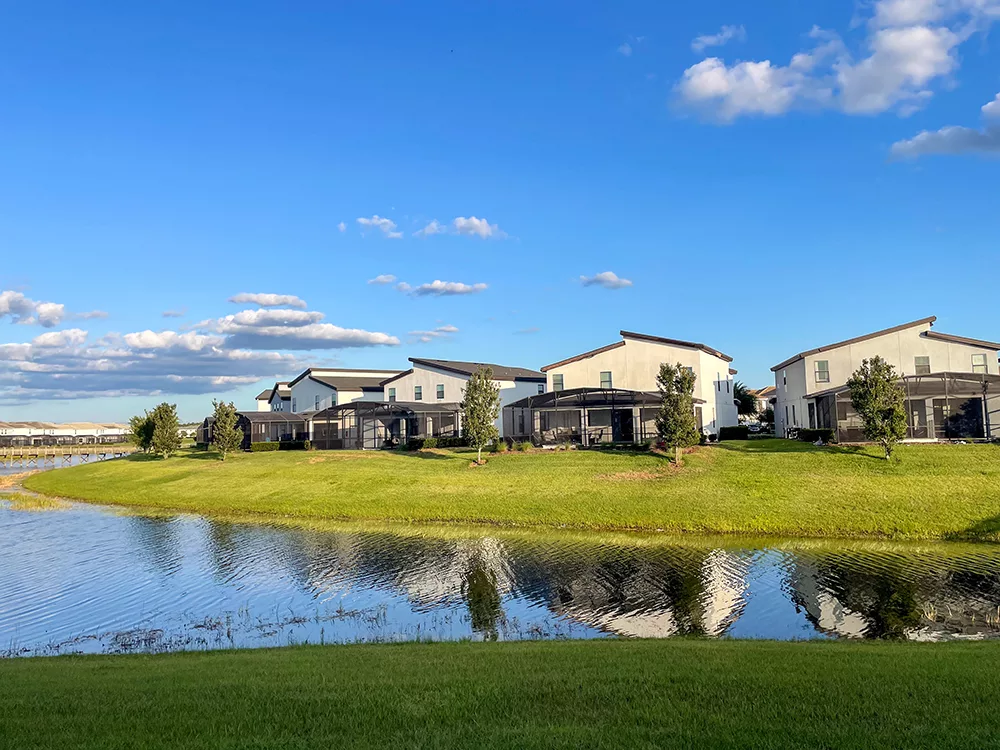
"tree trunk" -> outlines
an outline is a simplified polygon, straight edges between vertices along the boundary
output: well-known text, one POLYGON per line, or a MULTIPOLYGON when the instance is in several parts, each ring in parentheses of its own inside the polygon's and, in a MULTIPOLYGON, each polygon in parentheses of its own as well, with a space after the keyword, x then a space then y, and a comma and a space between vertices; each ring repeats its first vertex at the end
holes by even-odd
POLYGON ((477 462, 476 460, 477 465, 481 465, 482 464, 481 457, 482 450, 482 446, 478 446, 477 458, 477 462))
POLYGON ((675 465, 680 466, 682 461, 681 456, 682 450, 680 446, 675 446, 674 450, 675 452, 675 465))

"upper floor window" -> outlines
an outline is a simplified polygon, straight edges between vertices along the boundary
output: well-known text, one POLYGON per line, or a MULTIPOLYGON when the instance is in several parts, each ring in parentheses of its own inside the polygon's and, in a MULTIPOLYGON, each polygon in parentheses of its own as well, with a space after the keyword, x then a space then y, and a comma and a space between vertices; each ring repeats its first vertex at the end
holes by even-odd
POLYGON ((930 374, 931 370, 930 360, 930 356, 916 356, 914 359, 914 364, 915 374, 919 375, 930 374))
POLYGON ((314 410, 318 410, 320 409, 321 399, 319 395, 316 395, 314 399, 314 410))
POLYGON ((396 388, 391 386, 388 390, 388 402, 396 402, 396 388))
POLYGON ((815 381, 818 383, 829 383, 830 379, 829 362, 826 360, 817 360, 815 363, 815 381))
POLYGON ((539 383, 537 389, 537 391, 539 395, 544 394, 545 390, 545 386, 543 383, 539 383))
POLYGON ((439 400, 443 400, 445 396, 445 389, 444 384, 437 384, 436 389, 436 398, 439 400))
POLYGON ((721 373, 717 373, 717 390, 721 393, 722 386, 721 373))
POLYGON ((414 388, 414 401, 418 401, 422 400, 422 386, 416 385, 414 388))
POLYGON ((552 380, 553 392, 559 392, 564 390, 564 376, 561 374, 556 374, 552 376, 552 380))
POLYGON ((783 386, 787 385, 787 372, 783 370, 782 373, 782 384, 783 386))
POLYGON ((972 354, 972 369, 974 373, 982 373, 984 374, 988 372, 987 359, 987 354, 972 354))
POLYGON ((291 411, 294 412, 297 410, 296 399, 293 397, 291 400, 291 411))
POLYGON ((603 388, 607 388, 609 389, 613 387, 612 382, 612 373, 609 371, 604 371, 600 373, 600 386, 603 388))

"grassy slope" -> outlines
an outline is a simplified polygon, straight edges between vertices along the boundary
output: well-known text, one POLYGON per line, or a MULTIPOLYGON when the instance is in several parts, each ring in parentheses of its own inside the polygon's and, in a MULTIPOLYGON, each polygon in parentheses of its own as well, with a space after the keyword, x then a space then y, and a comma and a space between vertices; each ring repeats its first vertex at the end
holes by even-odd
POLYGON ((192 451, 166 461, 145 456, 42 473, 28 478, 26 487, 43 493, 88 501, 223 514, 262 513, 314 518, 475 522, 613 529, 630 528, 816 536, 958 537, 996 540, 1000 531, 1000 450, 995 446, 916 445, 899 448, 900 464, 878 460, 876 450, 822 449, 791 441, 765 440, 701 449, 687 458, 685 469, 673 472, 667 460, 651 454, 613 454, 589 451, 492 456, 486 468, 470 468, 469 454, 440 451, 411 454, 379 452, 286 452, 236 455, 222 464, 211 454, 192 451))
POLYGON ((994 704, 1000 689, 1000 647, 991 643, 956 644, 708 642, 684 640, 316 647, 255 651, 194 653, 149 657, 60 657, 0 661, 0 746, 21 748, 153 748, 472 747, 519 748, 540 747, 897 748, 988 747, 1000 736, 1000 714, 994 704))

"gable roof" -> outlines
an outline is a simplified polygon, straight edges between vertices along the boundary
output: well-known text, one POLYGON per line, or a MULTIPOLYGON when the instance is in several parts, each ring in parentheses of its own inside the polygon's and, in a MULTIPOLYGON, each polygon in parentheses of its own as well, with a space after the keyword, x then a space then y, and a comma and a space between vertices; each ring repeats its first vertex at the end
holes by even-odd
POLYGON ((963 337, 955 335, 936 332, 934 331, 927 331, 925 335, 929 338, 939 340, 955 343, 959 343, 983 348, 995 351, 1000 351, 1000 343, 963 337))
POLYGON ((289 385, 287 382, 277 382, 271 390, 269 400, 273 400, 276 393, 282 399, 291 399, 291 393, 289 385))
POLYGON ((914 321, 835 343, 802 352, 772 367, 770 371, 776 371, 800 359, 810 355, 838 348, 894 333, 914 327, 928 324, 932 325, 936 320, 936 316, 931 316, 914 321))
POLYGON ((325 372, 332 373, 343 373, 347 375, 354 374, 365 377, 371 377, 366 373, 376 373, 376 375, 384 375, 391 376, 397 374, 398 370, 358 369, 338 368, 308 368, 287 384, 290 388, 305 378, 311 376, 315 373, 325 372))
POLYGON ((473 375, 479 370, 487 367, 492 368, 494 377, 499 380, 506 380, 540 382, 545 382, 545 375, 541 372, 519 367, 512 367, 485 363, 414 358, 408 359, 415 364, 430 367, 469 376, 473 375))
POLYGON ((324 385, 338 391, 342 390, 346 391, 369 390, 381 390, 382 376, 336 377, 332 377, 316 375, 310 375, 309 379, 324 385))
POLYGON ((273 391, 273 387, 272 389, 266 389, 256 396, 255 400, 270 400, 271 395, 273 391))
POLYGON ((626 345, 624 340, 612 344, 597 348, 569 358, 545 366, 541 368, 541 372, 546 372, 552 369, 576 362, 626 345))
POLYGON ((756 397, 761 398, 765 397, 775 392, 776 392, 776 386, 770 385, 763 388, 750 391, 751 395, 756 397))
POLYGON ((404 377, 405 376, 413 373, 413 368, 411 368, 381 382, 381 385, 384 386, 396 381, 404 377))

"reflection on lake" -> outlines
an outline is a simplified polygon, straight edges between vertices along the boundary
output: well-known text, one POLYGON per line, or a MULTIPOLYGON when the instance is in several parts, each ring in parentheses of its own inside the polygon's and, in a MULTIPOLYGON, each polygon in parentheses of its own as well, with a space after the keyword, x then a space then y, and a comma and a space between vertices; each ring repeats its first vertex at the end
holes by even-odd
POLYGON ((148 517, 77 505, 58 510, 28 511, 0 503, 0 653, 8 656, 76 652, 120 652, 388 640, 562 638, 613 636, 666 637, 677 635, 750 638, 897 637, 914 639, 987 638, 1000 635, 1000 546, 977 545, 786 542, 747 540, 673 540, 654 537, 519 534, 476 529, 354 531, 246 524, 190 516, 148 517))

